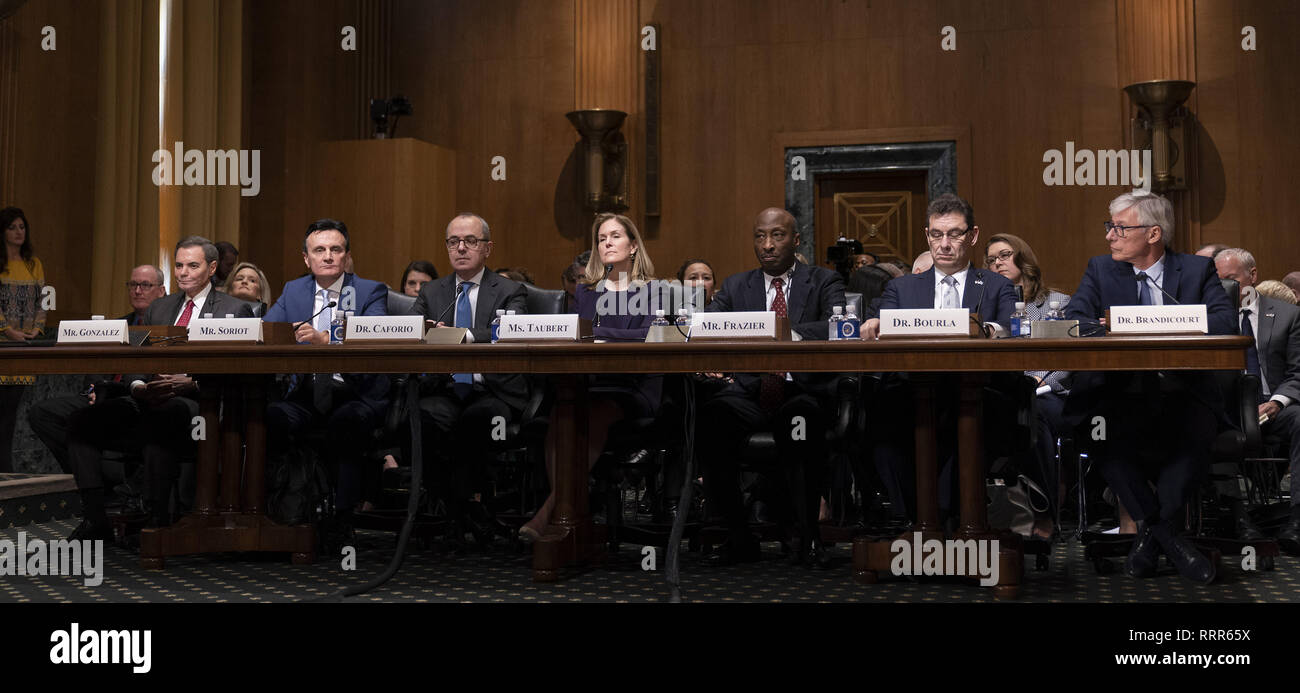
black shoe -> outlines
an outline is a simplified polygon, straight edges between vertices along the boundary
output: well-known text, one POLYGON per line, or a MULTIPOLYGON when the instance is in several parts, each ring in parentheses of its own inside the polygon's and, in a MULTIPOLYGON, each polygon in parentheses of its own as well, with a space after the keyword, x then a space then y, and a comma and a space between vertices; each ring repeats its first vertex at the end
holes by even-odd
POLYGON ((1216 566, 1193 545, 1191 541, 1179 535, 1165 522, 1154 526, 1152 532, 1165 554, 1184 577, 1201 584, 1211 584, 1216 576, 1216 566))
POLYGON ((761 548, 757 542, 752 540, 742 543, 736 543, 729 541, 716 548, 714 552, 705 558, 708 565, 719 566, 728 566, 740 563, 753 563, 761 560, 761 548))
POLYGON ((1139 527, 1131 548, 1124 565, 1127 574, 1135 578, 1147 578, 1155 575, 1157 562, 1159 557, 1160 544, 1153 534, 1152 526, 1143 522, 1139 527))
POLYGON ((631 452, 624 457, 620 464, 626 466, 637 466, 645 463, 651 461, 651 456, 650 451, 644 448, 640 448, 631 452))
POLYGON ((1292 556, 1300 556, 1300 518, 1293 517, 1279 532, 1276 538, 1278 544, 1283 551, 1292 556))
POLYGON ((832 566, 832 562, 821 539, 800 539, 793 546, 789 559, 790 565, 802 565, 806 568, 818 570, 828 569, 832 566))
POLYGON ((69 541, 89 541, 102 540, 112 543, 115 539, 115 534, 112 525, 108 523, 93 523, 88 520, 83 520, 71 533, 68 538, 69 541))
POLYGON ((1263 541, 1267 538, 1253 521, 1244 503, 1240 500, 1232 500, 1231 505, 1231 511, 1233 519, 1234 535, 1237 540, 1250 543, 1263 541))

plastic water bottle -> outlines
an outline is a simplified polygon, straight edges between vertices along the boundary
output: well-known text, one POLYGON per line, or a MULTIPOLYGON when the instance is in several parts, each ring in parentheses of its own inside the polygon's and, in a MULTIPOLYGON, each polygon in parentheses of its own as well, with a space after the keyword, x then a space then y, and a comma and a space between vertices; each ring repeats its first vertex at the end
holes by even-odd
POLYGON ((1019 301, 1015 303, 1015 310, 1012 314, 1010 319, 1011 327, 1011 333, 1013 337, 1026 337, 1030 336, 1031 328, 1024 302, 1019 301))
POLYGON ((1046 320, 1064 320, 1064 313, 1060 301, 1049 301, 1049 310, 1046 315, 1046 320))
POLYGON ((845 319, 842 306, 833 306, 833 312, 828 321, 828 330, 829 334, 828 339, 833 341, 841 339, 841 325, 845 319))
POLYGON ((340 311, 334 311, 334 317, 329 322, 329 342, 332 345, 342 345, 343 341, 343 335, 347 333, 347 313, 340 311))
POLYGON ((656 326, 667 327, 671 325, 665 316, 665 309, 656 309, 655 313, 655 317, 652 321, 651 326, 656 326))
POLYGON ((692 324, 693 318, 693 306, 689 303, 687 303, 682 306, 682 312, 676 317, 676 324, 688 332, 692 324))
POLYGON ((860 339, 860 319, 856 314, 853 306, 849 305, 846 309, 846 314, 845 319, 840 328, 841 339, 860 339))
POLYGON ((498 343, 498 335, 501 319, 507 312, 503 309, 497 309, 494 317, 490 324, 491 332, 491 343, 498 343))

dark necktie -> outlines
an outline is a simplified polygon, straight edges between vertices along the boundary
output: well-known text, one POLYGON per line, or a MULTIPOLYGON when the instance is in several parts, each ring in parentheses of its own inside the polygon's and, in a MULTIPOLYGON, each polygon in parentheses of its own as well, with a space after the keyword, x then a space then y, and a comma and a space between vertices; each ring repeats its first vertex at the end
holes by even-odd
POLYGON ((1140 272, 1136 275, 1139 282, 1139 305, 1154 305, 1149 287, 1150 277, 1144 272, 1140 272))
POLYGON ((1257 397, 1261 404, 1265 401, 1263 390, 1263 382, 1255 336, 1250 320, 1251 308, 1242 309, 1241 335, 1251 338, 1251 342, 1246 351, 1246 373, 1254 375, 1259 379, 1260 387, 1257 397))
MULTIPOLYGON (((784 398, 784 374, 763 373, 760 379, 760 406, 768 413, 774 412, 781 404, 784 398)), ((776 292, 772 302, 771 310, 780 318, 788 317, 788 309, 783 289, 784 279, 779 277, 772 280, 772 286, 776 292)))

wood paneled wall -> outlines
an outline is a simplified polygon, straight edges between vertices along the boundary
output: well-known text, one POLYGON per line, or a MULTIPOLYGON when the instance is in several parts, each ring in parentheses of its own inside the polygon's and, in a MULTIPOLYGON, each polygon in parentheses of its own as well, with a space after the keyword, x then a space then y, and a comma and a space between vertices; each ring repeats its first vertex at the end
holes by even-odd
MULTIPOLYGON (((97 106, 99 45, 99 11, 75 0, 32 0, 3 22, 4 62, 2 66, 5 103, 0 103, 6 135, 0 142, 0 159, 4 173, 0 185, 0 205, 21 206, 30 221, 32 241, 45 269, 47 283, 57 288, 58 310, 50 319, 79 312, 81 318, 90 312, 91 257, 88 250, 92 233, 95 186, 96 128, 93 118, 97 106), (49 25, 56 29, 56 51, 41 50, 42 28, 49 25)), ((123 268, 121 282, 126 283, 130 268, 123 268)))

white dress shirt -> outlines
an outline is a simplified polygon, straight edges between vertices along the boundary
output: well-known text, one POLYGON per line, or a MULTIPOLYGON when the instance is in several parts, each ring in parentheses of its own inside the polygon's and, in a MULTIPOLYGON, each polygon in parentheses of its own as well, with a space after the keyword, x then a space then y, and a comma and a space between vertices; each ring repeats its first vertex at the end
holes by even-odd
MULTIPOLYGON (((193 301, 194 307, 191 313, 190 320, 203 317, 203 310, 207 299, 212 290, 211 284, 207 284, 196 296, 191 299, 185 299, 181 301, 179 310, 173 320, 173 325, 177 324, 184 313, 186 304, 190 301, 193 301)), ((211 317, 224 318, 224 315, 211 317)))
MULTIPOLYGON (((1145 272, 1151 280, 1146 283, 1152 299, 1152 305, 1164 305, 1163 278, 1163 253, 1161 258, 1145 270, 1141 270, 1134 266, 1135 277, 1139 272, 1145 272)), ((1138 304, 1141 289, 1135 285, 1135 298, 1134 303, 1138 304)))

